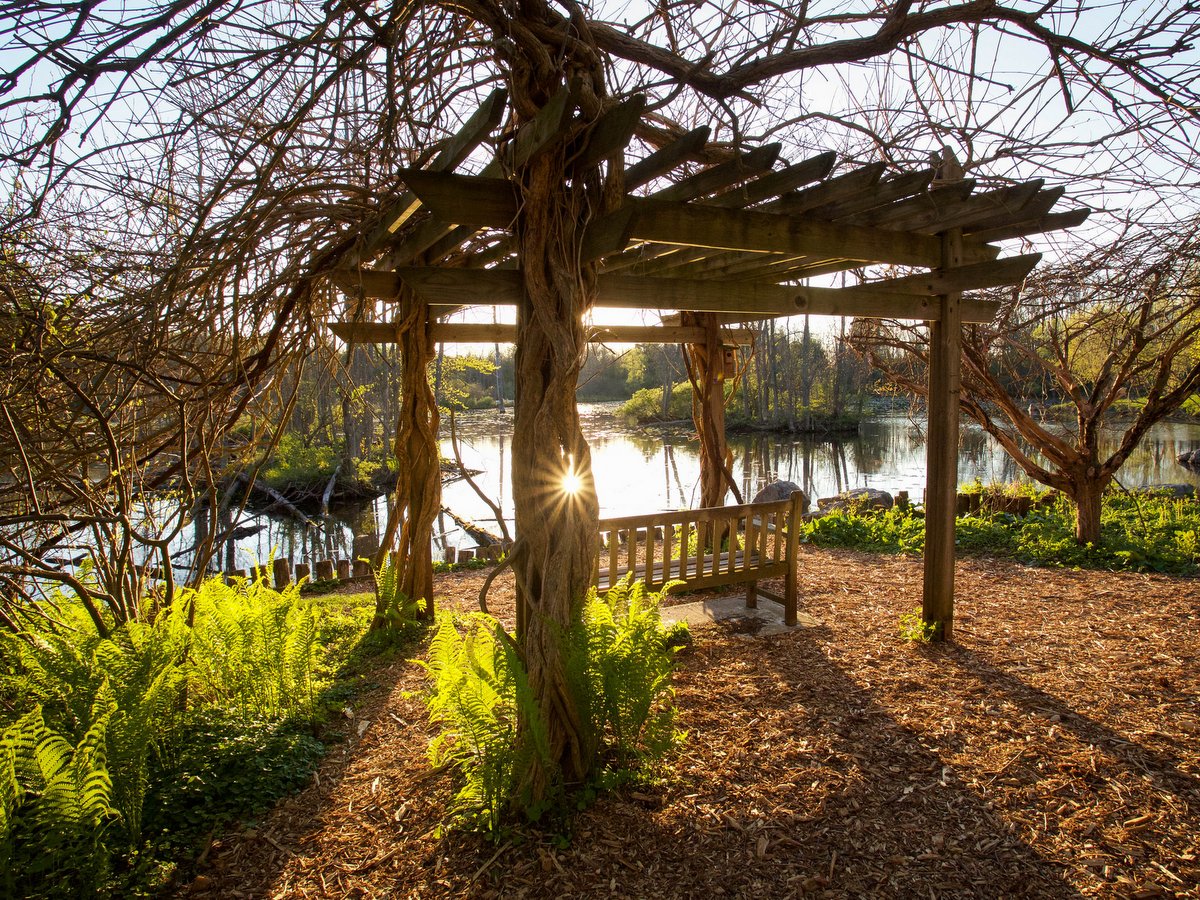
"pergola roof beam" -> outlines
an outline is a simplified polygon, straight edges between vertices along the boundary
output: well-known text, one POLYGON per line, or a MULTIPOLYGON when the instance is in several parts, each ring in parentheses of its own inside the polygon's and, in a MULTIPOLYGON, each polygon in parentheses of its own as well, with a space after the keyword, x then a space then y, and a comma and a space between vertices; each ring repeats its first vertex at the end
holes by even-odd
MULTIPOLYGON (((716 196, 696 201, 701 204, 728 208, 742 208, 774 198, 787 191, 825 177, 831 169, 836 160, 836 153, 827 152, 774 172, 770 172, 746 182, 716 196)), ((604 266, 606 270, 613 271, 668 254, 680 253, 679 248, 669 245, 654 245, 655 249, 647 250, 648 245, 643 245, 617 257, 606 260, 604 266)), ((699 258, 694 251, 688 251, 689 258, 699 258)))
POLYGON ((750 210, 736 210, 631 198, 637 212, 633 234, 634 239, 724 250, 744 250, 791 253, 796 255, 817 254, 904 265, 935 266, 940 258, 940 243, 933 237, 806 220, 750 210))
POLYGON ((803 161, 757 177, 716 196, 699 201, 704 204, 729 208, 742 208, 777 198, 782 194, 826 177, 836 162, 836 153, 827 152, 803 161))
MULTIPOLYGON (((522 164, 543 150, 557 136, 568 120, 572 107, 573 85, 566 85, 529 121, 520 128, 504 150, 510 166, 522 164)), ((438 221, 436 217, 423 223, 387 254, 380 264, 387 268, 411 263, 421 254, 438 245, 434 258, 440 258, 479 229, 455 229, 454 225, 467 225, 472 223, 438 221)), ((479 177, 489 179, 502 174, 505 168, 494 158, 484 169, 479 177)))
MULTIPOLYGON (((870 188, 854 187, 852 197, 811 209, 806 215, 816 215, 818 211, 842 213, 833 220, 848 225, 871 225, 876 216, 863 210, 894 200, 882 208, 899 210, 924 209, 931 205, 956 199, 970 190, 971 184, 952 185, 918 196, 909 196, 933 176, 931 170, 899 176, 881 184, 874 182, 870 188)), ((698 274, 710 272, 725 276, 740 275, 759 270, 766 266, 781 266, 784 273, 818 264, 830 271, 839 271, 860 265, 861 261, 852 259, 835 265, 831 258, 816 259, 806 256, 783 255, 769 256, 750 253, 693 253, 658 255, 662 261, 654 265, 646 256, 635 261, 645 264, 637 270, 644 274, 698 274)), ((975 253, 980 259, 995 255, 976 246, 975 253)), ((764 271, 756 274, 770 278, 770 272, 764 271)))
POLYGON ((977 231, 1014 224, 1018 222, 1039 218, 1047 214, 1065 194, 1065 188, 1060 186, 1039 191, 1027 202, 1018 209, 1009 208, 993 210, 990 215, 975 215, 964 220, 952 219, 955 224, 949 227, 962 227, 965 233, 972 234, 977 231))
MULTIPOLYGON (((507 99, 507 91, 501 87, 492 92, 468 119, 457 133, 448 139, 428 168, 432 171, 451 171, 463 162, 485 137, 497 127, 503 114, 507 99)), ((403 194, 384 218, 385 228, 377 235, 373 235, 366 241, 367 253, 377 249, 387 235, 393 234, 402 227, 420 207, 420 201, 410 194, 403 194)))
MULTIPOLYGON (((940 258, 940 244, 933 236, 807 220, 753 210, 738 210, 642 198, 628 198, 636 213, 632 233, 633 239, 662 244, 711 248, 715 250, 746 250, 823 256, 904 265, 935 266, 940 258)), ((510 226, 517 212, 517 201, 511 183, 497 179, 409 170, 401 174, 404 180, 441 221, 477 226, 504 227, 510 226)), ((969 242, 964 251, 969 262, 989 257, 989 252, 975 242, 969 242)))
MULTIPOLYGON (((589 324, 585 326, 587 340, 591 343, 703 343, 707 332, 703 327, 678 325, 602 326, 589 324)), ((516 325, 500 323, 455 323, 436 322, 431 324, 431 337, 435 342, 458 343, 514 343, 516 338, 516 325)), ((328 327, 341 341, 374 344, 398 343, 400 324, 394 322, 328 322, 328 327)), ((743 329, 729 329, 722 333, 722 342, 740 345, 750 344, 753 339, 752 333, 743 329)))
MULTIPOLYGON (((727 208, 743 208, 772 198, 801 185, 824 177, 832 167, 836 159, 836 154, 828 152, 745 183, 723 194, 697 202, 702 204, 727 208)), ((705 258, 712 251, 693 248, 680 248, 663 244, 645 244, 618 257, 605 260, 604 271, 616 271, 654 259, 670 256, 669 264, 673 266, 705 258)))
POLYGON ((1077 209, 1058 213, 1047 214, 1009 225, 997 226, 970 233, 975 239, 993 242, 1025 237, 1030 235, 1076 227, 1086 221, 1092 211, 1087 209, 1077 209))
MULTIPOLYGON (((504 158, 510 171, 521 166, 542 152, 549 144, 553 142, 568 123, 574 107, 573 99, 577 91, 577 82, 571 81, 558 90, 554 96, 527 122, 520 127, 513 138, 502 150, 500 155, 504 158)), ((497 158, 484 170, 487 175, 500 175, 504 170, 497 158)))
MULTIPOLYGON (((715 281, 654 278, 602 274, 597 280, 597 307, 637 309, 664 309, 779 316, 806 313, 916 319, 936 319, 938 307, 929 294, 917 292, 885 292, 863 287, 836 288, 800 287, 763 284, 732 285, 715 281)), ((382 278, 374 283, 386 298, 398 295, 398 282, 404 283, 428 304, 446 306, 491 305, 518 305, 522 296, 521 273, 515 270, 473 270, 430 267, 402 269, 394 273, 376 273, 382 278)), ((980 301, 967 312, 968 321, 988 321, 997 305, 980 301)))
POLYGON ((866 226, 901 229, 908 228, 925 232, 925 226, 946 211, 955 208, 970 197, 976 183, 968 179, 909 197, 884 205, 854 213, 848 221, 866 226))
POLYGON ((652 153, 640 161, 628 167, 625 174, 625 186, 627 191, 632 191, 668 173, 688 159, 699 153, 707 142, 710 132, 709 127, 705 126, 689 132, 673 142, 652 153))
POLYGON ((625 149, 632 137, 646 104, 646 95, 636 94, 606 111, 592 127, 586 137, 586 141, 574 154, 573 166, 578 170, 585 169, 608 158, 625 149))
POLYGON ((509 181, 498 178, 437 173, 409 169, 401 171, 400 177, 440 221, 460 225, 505 228, 510 227, 516 217, 518 202, 514 185, 509 181))
POLYGON ((934 176, 934 170, 928 169, 920 171, 903 174, 878 182, 869 189, 854 197, 832 202, 807 210, 805 214, 815 218, 836 221, 863 211, 890 204, 927 190, 934 176))
POLYGON ((788 215, 803 213, 828 203, 840 201, 857 196, 871 189, 878 183, 887 168, 883 163, 873 163, 826 180, 803 190, 781 196, 777 202, 771 205, 772 211, 778 211, 788 215))
POLYGON ((726 189, 756 175, 770 170, 779 155, 782 145, 777 142, 742 153, 723 163, 710 167, 650 195, 657 200, 682 202, 704 197, 726 189))
POLYGON ((933 296, 1018 284, 1024 280, 1042 258, 1041 253, 1031 253, 987 262, 901 277, 864 283, 858 286, 862 291, 883 294, 897 293, 902 294, 916 293, 933 296))

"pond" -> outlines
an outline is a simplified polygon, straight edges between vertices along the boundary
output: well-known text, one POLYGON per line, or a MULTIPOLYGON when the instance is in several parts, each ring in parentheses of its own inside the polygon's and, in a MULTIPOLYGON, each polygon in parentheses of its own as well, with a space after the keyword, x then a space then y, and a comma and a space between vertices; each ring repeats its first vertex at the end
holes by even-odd
MULTIPOLYGON (((778 479, 796 482, 813 498, 830 496, 849 488, 871 487, 891 492, 906 490, 914 500, 922 499, 925 482, 924 420, 918 416, 884 415, 865 420, 856 435, 833 439, 757 433, 729 437, 735 459, 733 473, 747 501, 765 484, 778 479)), ((685 434, 628 429, 615 417, 616 404, 588 404, 581 407, 584 431, 590 442, 602 515, 622 515, 694 506, 698 501, 699 460, 696 444, 685 434)), ((304 528, 293 522, 246 515, 261 531, 234 544, 234 567, 245 568, 273 553, 311 564, 318 558, 354 558, 372 553, 387 512, 384 498, 358 508, 338 510, 320 527, 304 528)), ((510 479, 512 415, 489 411, 462 415, 457 422, 463 464, 480 472, 474 480, 489 497, 500 504, 510 523, 513 511, 510 479)), ((1177 464, 1177 455, 1200 447, 1200 424, 1163 423, 1154 428, 1122 469, 1118 480, 1127 488, 1163 483, 1188 483, 1200 487, 1200 476, 1177 464)), ((977 426, 963 422, 959 460, 959 483, 1027 480, 1009 456, 977 426)), ((450 511, 492 532, 499 532, 492 513, 465 481, 457 480, 444 486, 443 503, 450 511)), ((473 546, 475 542, 444 515, 434 526, 437 548, 473 546)), ((441 450, 448 459, 454 456, 444 422, 441 450)))

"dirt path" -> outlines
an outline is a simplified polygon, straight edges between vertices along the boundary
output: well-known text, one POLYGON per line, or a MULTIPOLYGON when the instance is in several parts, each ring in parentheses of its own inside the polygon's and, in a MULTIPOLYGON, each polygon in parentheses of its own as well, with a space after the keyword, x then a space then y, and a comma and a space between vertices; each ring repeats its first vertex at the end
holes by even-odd
MULTIPOLYGON (((207 869, 184 893, 220 897, 680 897, 1200 897, 1200 583, 1165 577, 1030 569, 1012 563, 977 559, 960 562, 957 644, 948 648, 917 647, 898 638, 898 617, 920 603, 920 560, 810 549, 801 560, 802 604, 823 626, 769 639, 735 634, 719 625, 698 629, 677 681, 682 726, 690 732, 671 782, 653 791, 606 798, 578 817, 566 847, 532 831, 495 847, 472 836, 437 837, 437 821, 451 789, 448 777, 431 773, 423 752, 430 735, 420 703, 421 671, 413 663, 396 663, 376 677, 381 685, 347 723, 354 738, 333 751, 312 788, 283 804, 258 828, 219 840, 207 857, 207 869)), ((445 575, 438 585, 450 603, 472 606, 481 575, 445 575)), ((492 599, 493 612, 511 614, 511 585, 501 578, 492 599)))

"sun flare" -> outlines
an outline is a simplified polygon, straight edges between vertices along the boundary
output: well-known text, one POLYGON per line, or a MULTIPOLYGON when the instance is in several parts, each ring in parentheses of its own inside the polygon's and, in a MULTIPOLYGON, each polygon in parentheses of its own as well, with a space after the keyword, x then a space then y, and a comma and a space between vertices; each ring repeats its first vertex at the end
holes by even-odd
POLYGON ((582 479, 572 470, 567 472, 562 481, 562 488, 563 492, 569 495, 577 495, 582 488, 582 479))

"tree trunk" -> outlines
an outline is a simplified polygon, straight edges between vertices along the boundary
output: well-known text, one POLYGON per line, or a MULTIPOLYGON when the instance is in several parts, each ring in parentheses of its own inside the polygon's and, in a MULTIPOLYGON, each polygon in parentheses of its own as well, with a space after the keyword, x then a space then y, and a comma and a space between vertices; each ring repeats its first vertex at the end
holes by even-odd
POLYGON ((768 407, 773 420, 778 421, 779 414, 781 409, 778 366, 776 356, 777 352, 776 339, 775 319, 771 317, 768 321, 768 358, 770 385, 768 407))
POLYGON ((1085 475, 1073 481, 1071 495, 1076 507, 1076 519, 1075 538, 1081 544, 1099 544, 1101 536, 1101 500, 1105 484, 1094 478, 1089 478, 1085 475))
POLYGON ((517 642, 527 668, 530 688, 545 727, 549 759, 535 759, 526 774, 522 793, 536 803, 552 793, 557 777, 571 784, 584 779, 592 762, 594 737, 588 733, 567 683, 564 638, 578 617, 590 584, 595 558, 599 514, 589 447, 581 431, 575 395, 579 373, 586 354, 586 339, 581 317, 595 296, 595 265, 579 262, 583 224, 599 211, 589 210, 581 179, 569 184, 564 176, 566 149, 560 146, 531 160, 519 174, 522 199, 516 230, 524 293, 518 313, 512 475, 517 540, 513 553, 517 611, 517 642))
POLYGON ((790 327, 784 325, 781 343, 781 362, 785 412, 785 420, 789 431, 795 432, 797 423, 796 414, 796 383, 794 359, 794 350, 791 339, 790 327))
MULTIPOLYGON (((502 360, 500 347, 499 343, 494 343, 494 385, 495 397, 499 411, 503 413, 505 410, 505 403, 502 388, 502 371, 501 366, 502 360)), ((498 314, 497 309, 493 306, 493 324, 498 323, 498 314)))
MULTIPOLYGON (((401 327, 400 344, 402 371, 402 393, 394 447, 397 481, 384 535, 374 561, 376 568, 381 567, 394 546, 398 588, 408 599, 425 599, 427 618, 433 614, 433 580, 432 543, 433 523, 441 507, 441 476, 437 437, 440 415, 429 383, 428 366, 434 352, 427 306, 408 299, 409 313, 401 327)), ((377 605, 372 628, 387 627, 388 610, 377 605)))
POLYGON ((841 316, 839 333, 835 341, 834 371, 833 375, 831 409, 832 416, 836 420, 841 418, 844 374, 844 366, 846 339, 846 318, 841 316))
POLYGON ((800 373, 801 387, 801 403, 804 410, 804 427, 806 432, 812 431, 811 392, 813 378, 812 363, 810 320, 807 314, 803 317, 802 345, 800 373))

